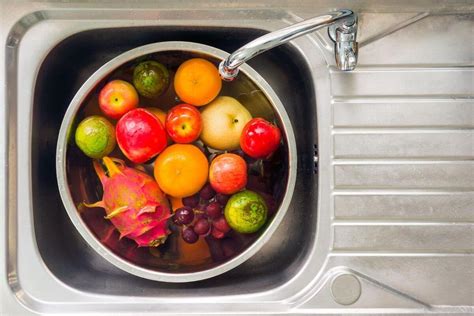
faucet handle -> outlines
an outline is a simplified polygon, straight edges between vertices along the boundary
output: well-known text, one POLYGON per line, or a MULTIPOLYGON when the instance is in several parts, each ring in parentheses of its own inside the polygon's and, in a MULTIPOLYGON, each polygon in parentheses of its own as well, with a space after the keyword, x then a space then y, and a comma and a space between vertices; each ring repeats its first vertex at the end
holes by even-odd
POLYGON ((330 37, 333 41, 335 46, 335 58, 337 67, 341 70, 346 71, 355 69, 357 62, 358 53, 357 32, 357 15, 354 14, 352 19, 345 21, 341 23, 337 23, 332 25, 328 28, 328 33, 330 37))
POLYGON ((358 50, 358 43, 355 41, 341 41, 335 43, 335 58, 337 67, 341 70, 346 71, 354 70, 357 64, 358 50))

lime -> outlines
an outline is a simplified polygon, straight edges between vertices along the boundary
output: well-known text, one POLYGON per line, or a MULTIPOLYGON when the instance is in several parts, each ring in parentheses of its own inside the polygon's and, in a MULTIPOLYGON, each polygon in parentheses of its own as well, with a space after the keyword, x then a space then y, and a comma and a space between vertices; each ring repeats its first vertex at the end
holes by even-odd
POLYGON ((146 61, 142 62, 135 67, 133 75, 133 83, 139 94, 145 97, 151 98, 156 97, 160 95, 165 92, 169 85, 169 72, 165 66, 155 61, 146 61))
POLYGON ((100 116, 90 116, 81 121, 76 130, 75 137, 75 141, 77 145, 84 153, 86 155, 92 158, 101 158, 109 154, 114 148, 116 143, 114 126, 105 118, 100 116))
POLYGON ((240 233, 253 233, 257 231, 265 224, 267 217, 267 206, 263 198, 258 194, 249 190, 245 190, 232 195, 226 205, 224 213, 226 220, 231 228, 240 233))

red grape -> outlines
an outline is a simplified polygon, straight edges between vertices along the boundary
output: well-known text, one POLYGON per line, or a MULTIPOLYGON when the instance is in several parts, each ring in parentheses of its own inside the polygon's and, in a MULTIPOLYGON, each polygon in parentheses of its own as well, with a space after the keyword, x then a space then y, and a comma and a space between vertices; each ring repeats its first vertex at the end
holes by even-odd
POLYGON ((185 225, 189 224, 193 221, 194 217, 194 212, 190 207, 184 206, 185 207, 178 208, 175 213, 174 216, 173 220, 175 224, 180 225, 185 225))
POLYGON ((218 239, 222 239, 224 237, 225 233, 223 233, 223 232, 219 230, 214 227, 213 226, 211 233, 214 238, 218 239))
POLYGON ((209 218, 213 219, 218 217, 221 216, 222 212, 222 207, 219 203, 215 202, 211 202, 206 206, 205 211, 209 218))
POLYGON ((213 219, 212 225, 213 223, 213 227, 224 233, 227 233, 231 229, 226 220, 224 216, 222 216, 218 218, 214 220, 213 219))
POLYGON ((194 231, 193 227, 191 226, 184 228, 182 232, 182 237, 185 242, 192 244, 196 242, 198 242, 197 241, 199 237, 194 231))
POLYGON ((210 184, 207 184, 201 189, 200 194, 200 198, 204 200, 208 200, 212 199, 215 195, 216 193, 210 184))
POLYGON ((195 218, 196 220, 205 219, 207 220, 208 218, 208 216, 204 213, 201 212, 203 211, 199 211, 195 213, 195 218))
POLYGON ((183 198, 182 201, 185 206, 190 206, 188 207, 195 208, 199 203, 199 196, 197 194, 192 196, 183 198))
POLYGON ((215 197, 216 200, 220 205, 225 206, 230 197, 227 195, 219 193, 217 193, 215 197))
POLYGON ((208 220, 202 218, 197 221, 194 226, 194 232, 199 235, 204 235, 208 233, 210 228, 210 225, 208 220))

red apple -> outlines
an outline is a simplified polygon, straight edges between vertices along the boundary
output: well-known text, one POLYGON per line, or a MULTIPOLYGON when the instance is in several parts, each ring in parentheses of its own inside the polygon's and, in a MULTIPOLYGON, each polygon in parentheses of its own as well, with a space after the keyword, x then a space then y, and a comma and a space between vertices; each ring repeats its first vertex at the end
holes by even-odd
POLYGON ((212 160, 209 171, 209 180, 212 187, 216 192, 224 194, 232 194, 238 192, 246 186, 247 182, 247 164, 243 158, 235 154, 230 153, 226 153, 218 156, 212 160))
POLYGON ((174 142, 179 143, 190 143, 198 139, 203 127, 201 115, 199 111, 194 106, 187 104, 179 104, 171 109, 168 113, 165 124, 168 134, 174 142))
POLYGON ((281 133, 278 127, 261 118, 254 118, 246 124, 242 132, 240 140, 240 145, 243 151, 249 156, 256 159, 265 158, 269 157, 278 147, 280 145, 281 137, 281 133))
POLYGON ((116 137, 118 145, 126 157, 131 161, 135 163, 143 163, 160 153, 167 145, 166 133, 162 124, 156 116, 150 112, 142 108, 138 108, 130 111, 121 117, 116 126, 116 137))
POLYGON ((104 86, 100 92, 99 97, 99 104, 100 108, 104 114, 110 118, 115 119, 119 119, 123 115, 129 111, 137 107, 139 102, 139 98, 137 92, 133 86, 129 83, 125 81, 121 80, 114 80, 109 82, 104 86))

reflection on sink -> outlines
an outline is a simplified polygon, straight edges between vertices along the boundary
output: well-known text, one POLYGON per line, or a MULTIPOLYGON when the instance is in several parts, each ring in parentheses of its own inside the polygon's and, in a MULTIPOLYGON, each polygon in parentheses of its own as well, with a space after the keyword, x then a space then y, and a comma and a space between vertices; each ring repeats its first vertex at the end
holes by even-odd
POLYGON ((251 259, 233 270, 213 279, 187 284, 174 284, 154 282, 129 275, 108 263, 94 252, 75 230, 62 205, 57 188, 54 168, 57 136, 64 112, 75 93, 85 80, 103 64, 120 53, 135 47, 155 42, 174 40, 200 42, 230 52, 263 33, 259 30, 234 28, 191 28, 148 27, 142 28, 104 29, 83 32, 70 37, 59 44, 47 56, 40 69, 35 89, 33 119, 32 151, 33 206, 35 233, 40 253, 45 263, 54 275, 71 287, 97 293, 136 296, 148 296, 195 295, 195 289, 205 290, 207 294, 229 295, 262 291, 282 284, 291 279, 304 263, 315 234, 316 226, 316 190, 317 180, 313 173, 313 148, 316 138, 315 101, 309 69, 297 51, 288 45, 277 48, 255 58, 249 64, 263 76, 273 88, 283 103, 293 125, 297 142, 299 167, 295 192, 291 206, 279 228, 268 243, 251 259))

